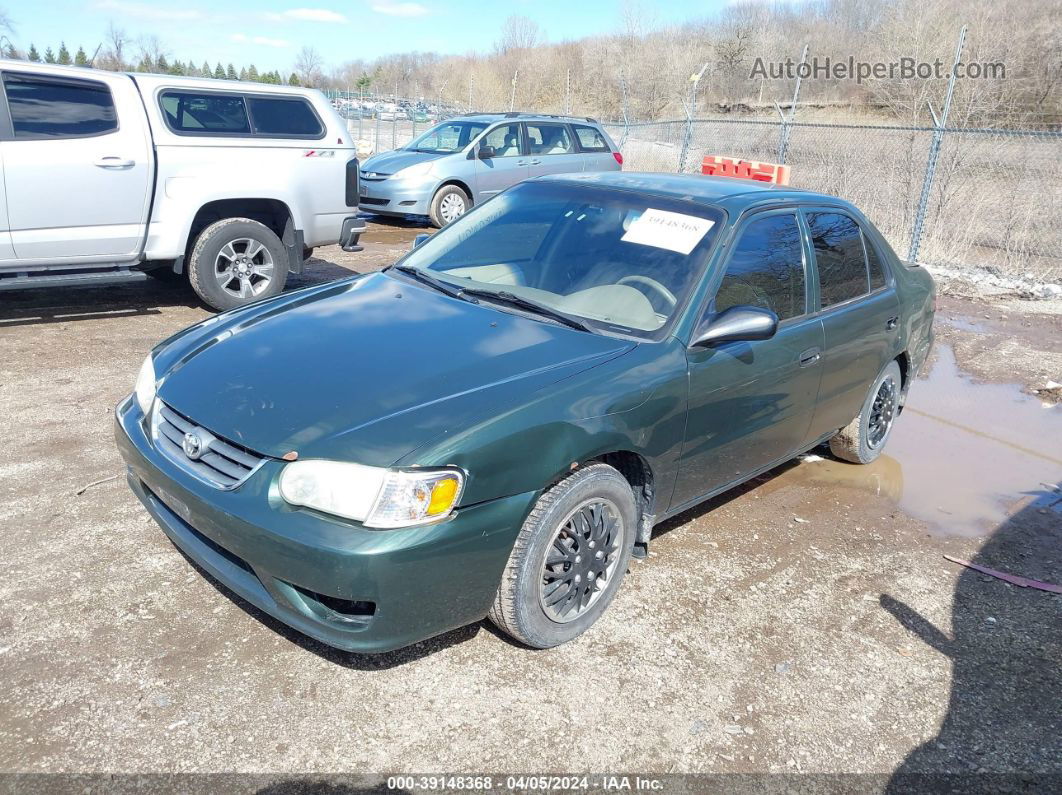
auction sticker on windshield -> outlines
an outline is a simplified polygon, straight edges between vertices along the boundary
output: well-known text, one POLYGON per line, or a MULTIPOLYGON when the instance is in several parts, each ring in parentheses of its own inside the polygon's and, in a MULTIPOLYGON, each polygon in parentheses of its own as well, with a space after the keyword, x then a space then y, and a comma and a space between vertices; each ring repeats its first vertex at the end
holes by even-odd
POLYGON ((695 216, 649 208, 631 223, 621 240, 671 250, 687 256, 714 225, 714 221, 695 216))

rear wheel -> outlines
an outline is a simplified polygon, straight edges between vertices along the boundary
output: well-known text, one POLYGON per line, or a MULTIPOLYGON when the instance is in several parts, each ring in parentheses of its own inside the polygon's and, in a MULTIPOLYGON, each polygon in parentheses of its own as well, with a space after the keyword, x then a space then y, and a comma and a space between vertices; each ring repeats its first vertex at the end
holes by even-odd
POLYGON ((192 287, 202 300, 213 308, 224 311, 277 295, 283 290, 288 270, 288 254, 279 237, 265 225, 247 218, 227 218, 210 225, 201 232, 189 257, 188 272, 192 287))
POLYGON ((573 473, 543 494, 522 526, 488 617, 500 629, 530 647, 547 649, 577 637, 596 622, 616 594, 629 563, 635 534, 636 508, 630 485, 616 469, 604 464, 592 464, 573 473))
POLYGON ((848 425, 829 440, 830 451, 837 457, 853 463, 867 464, 879 457, 890 435, 899 407, 899 398, 901 390, 901 374, 897 362, 892 361, 884 369, 872 385, 859 415, 848 425))
POLYGON ((431 202, 429 209, 429 215, 431 222, 435 227, 440 228, 451 222, 465 213, 471 206, 471 200, 465 191, 456 185, 445 185, 437 191, 431 202))

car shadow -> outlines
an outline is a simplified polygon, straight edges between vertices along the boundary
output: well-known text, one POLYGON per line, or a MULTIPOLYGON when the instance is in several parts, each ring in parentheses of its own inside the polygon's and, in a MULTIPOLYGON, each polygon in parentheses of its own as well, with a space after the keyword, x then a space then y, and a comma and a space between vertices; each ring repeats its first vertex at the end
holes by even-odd
MULTIPOLYGON (((893 773, 887 792, 936 791, 949 788, 953 791, 1062 791, 1062 596, 1030 588, 1019 587, 972 569, 963 568, 953 594, 950 627, 936 625, 913 607, 886 593, 880 595, 880 605, 909 632, 951 661, 952 671, 948 708, 936 736, 914 749, 893 773)), ((1031 493, 1032 503, 1000 525, 983 544, 971 562, 987 568, 1062 586, 1062 495, 1052 490, 1031 493)), ((943 560, 941 566, 957 565, 943 560)))

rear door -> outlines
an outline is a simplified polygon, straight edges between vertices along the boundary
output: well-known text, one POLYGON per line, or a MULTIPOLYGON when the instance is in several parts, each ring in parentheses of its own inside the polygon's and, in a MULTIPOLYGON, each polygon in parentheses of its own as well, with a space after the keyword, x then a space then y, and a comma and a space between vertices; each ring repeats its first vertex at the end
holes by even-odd
POLYGON ((145 232, 153 174, 151 140, 141 100, 132 80, 126 76, 93 71, 90 79, 42 72, 6 70, 1 74, 9 122, 2 148, 10 233, 15 256, 22 262, 83 262, 133 259, 138 255, 145 232))
POLYGON ((545 174, 583 172, 583 156, 576 146, 573 134, 567 124, 548 122, 527 122, 525 126, 528 142, 529 164, 529 176, 536 176, 545 174))
MULTIPOLYGON (((14 258, 14 251, 11 241, 8 218, 6 195, 4 188, 4 167, 2 146, 0 148, 0 263, 14 258)), ((2 137, 5 116, 3 107, 2 96, 0 96, 0 137, 2 137)))
POLYGON ((884 272, 879 257, 873 257, 873 269, 869 268, 862 229, 854 218, 840 209, 824 207, 802 209, 809 234, 817 276, 819 316, 824 328, 823 374, 811 435, 815 438, 845 426, 857 415, 872 383, 896 350, 899 332, 899 303, 894 283, 884 272))
POLYGON ((519 123, 513 122, 499 125, 488 131, 480 140, 472 151, 474 161, 476 201, 477 204, 527 178, 529 173, 528 159, 521 136, 521 127, 519 123), (490 146, 494 151, 494 157, 484 159, 478 157, 480 146, 490 146))
POLYGON ((574 133, 577 145, 582 154, 583 166, 583 171, 611 171, 620 170, 620 165, 613 153, 610 143, 601 130, 589 125, 572 124, 571 127, 574 133))

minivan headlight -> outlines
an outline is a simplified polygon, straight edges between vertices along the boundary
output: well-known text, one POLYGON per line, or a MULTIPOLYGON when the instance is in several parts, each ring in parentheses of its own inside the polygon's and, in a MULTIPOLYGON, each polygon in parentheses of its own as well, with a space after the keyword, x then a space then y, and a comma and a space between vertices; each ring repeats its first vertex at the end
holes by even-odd
POLYGON ((371 528, 397 528, 437 521, 449 516, 460 499, 464 477, 458 469, 386 469, 351 463, 311 459, 287 464, 281 474, 279 482, 280 494, 286 502, 361 522, 371 528))
POLYGON ((145 359, 141 366, 136 379, 134 391, 137 403, 144 415, 148 415, 156 395, 156 379, 151 355, 149 354, 145 359))

